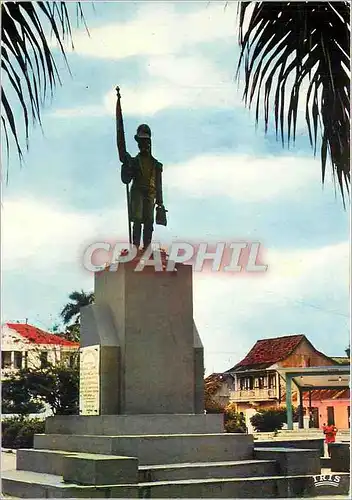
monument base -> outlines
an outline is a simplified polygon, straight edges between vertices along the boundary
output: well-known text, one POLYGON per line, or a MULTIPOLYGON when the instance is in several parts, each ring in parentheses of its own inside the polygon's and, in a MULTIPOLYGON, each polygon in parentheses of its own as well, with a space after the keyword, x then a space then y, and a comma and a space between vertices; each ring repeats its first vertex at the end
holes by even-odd
POLYGON ((47 434, 104 435, 114 436, 119 435, 134 435, 187 434, 216 434, 224 432, 223 418, 222 414, 150 414, 146 415, 112 415, 90 416, 56 416, 47 418, 45 428, 47 434))

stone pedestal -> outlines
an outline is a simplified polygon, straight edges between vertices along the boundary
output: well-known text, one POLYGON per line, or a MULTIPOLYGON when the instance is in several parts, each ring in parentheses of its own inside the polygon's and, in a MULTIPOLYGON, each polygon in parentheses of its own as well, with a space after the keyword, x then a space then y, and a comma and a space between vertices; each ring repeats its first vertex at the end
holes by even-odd
MULTIPOLYGON (((119 264, 117 271, 106 270, 95 275, 95 304, 83 308, 81 314, 81 354, 84 354, 86 348, 96 348, 99 352, 100 375, 99 386, 99 409, 85 412, 81 403, 81 414, 97 415, 128 414, 189 414, 204 413, 203 360, 203 347, 193 320, 192 281, 192 267, 187 265, 179 265, 175 272, 157 271, 152 267, 147 267, 141 271, 135 271, 136 262, 119 264)), ((81 384, 87 383, 82 379, 81 384)))

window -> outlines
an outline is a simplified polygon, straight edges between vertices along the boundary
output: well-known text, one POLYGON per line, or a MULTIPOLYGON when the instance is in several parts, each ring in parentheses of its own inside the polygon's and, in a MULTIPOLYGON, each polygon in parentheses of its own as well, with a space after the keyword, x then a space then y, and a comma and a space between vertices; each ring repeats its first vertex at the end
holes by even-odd
POLYGON ((17 369, 21 369, 22 367, 22 352, 17 352, 19 351, 15 352, 14 353, 14 368, 17 369))
POLYGON ((74 356, 72 353, 68 352, 62 352, 61 355, 61 359, 62 363, 63 363, 68 367, 72 367, 73 365, 74 360, 74 356))
POLYGON ((242 377, 244 378, 240 378, 240 389, 243 390, 249 390, 253 389, 253 378, 251 377, 242 377))
POLYGON ((1 354, 2 365, 2 369, 11 368, 11 352, 9 351, 2 351, 1 354))
POLYGON ((9 351, 2 351, 1 355, 2 361, 2 369, 10 368, 11 366, 11 352, 9 351))
POLYGON ((273 389, 276 388, 276 375, 274 374, 269 374, 269 389, 273 389))
POLYGON ((40 353, 40 356, 41 368, 44 368, 48 366, 48 352, 46 351, 44 351, 40 353))

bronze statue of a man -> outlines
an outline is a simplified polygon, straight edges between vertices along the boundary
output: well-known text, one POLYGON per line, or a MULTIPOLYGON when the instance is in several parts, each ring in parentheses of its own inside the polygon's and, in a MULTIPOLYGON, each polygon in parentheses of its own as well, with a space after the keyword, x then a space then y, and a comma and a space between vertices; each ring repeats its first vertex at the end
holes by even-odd
POLYGON ((134 137, 138 145, 139 152, 135 158, 126 152, 121 171, 121 179, 124 184, 128 184, 132 181, 130 193, 130 219, 133 224, 132 237, 132 242, 138 249, 140 245, 142 226, 143 224, 143 245, 145 250, 151 244, 154 221, 154 215, 155 203, 157 206, 157 210, 163 209, 162 182, 162 177, 163 165, 152 156, 151 151, 151 130, 148 125, 142 124, 137 129, 136 135, 134 137))

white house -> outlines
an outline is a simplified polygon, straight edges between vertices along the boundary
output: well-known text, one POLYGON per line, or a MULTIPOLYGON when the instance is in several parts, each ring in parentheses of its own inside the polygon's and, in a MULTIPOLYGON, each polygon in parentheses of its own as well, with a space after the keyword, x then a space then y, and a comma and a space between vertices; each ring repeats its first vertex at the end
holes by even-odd
POLYGON ((79 348, 79 343, 68 341, 60 336, 49 333, 27 323, 6 323, 2 325, 1 338, 1 379, 21 368, 42 367, 49 362, 54 363, 62 362, 71 363, 79 348))

